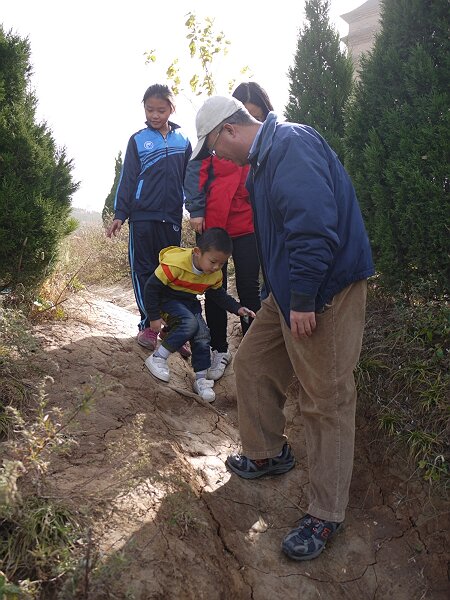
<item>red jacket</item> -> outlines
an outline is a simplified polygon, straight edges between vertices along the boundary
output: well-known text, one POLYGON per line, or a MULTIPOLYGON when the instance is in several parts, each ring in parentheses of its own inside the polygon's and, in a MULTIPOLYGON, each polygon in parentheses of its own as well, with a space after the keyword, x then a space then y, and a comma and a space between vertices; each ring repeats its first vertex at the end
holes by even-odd
POLYGON ((249 166, 240 167, 230 161, 224 160, 212 156, 200 161, 190 161, 187 168, 185 182, 185 205, 191 217, 205 217, 205 228, 214 227, 222 227, 229 233, 230 237, 237 237, 254 232, 253 215, 248 192, 245 187, 249 166))

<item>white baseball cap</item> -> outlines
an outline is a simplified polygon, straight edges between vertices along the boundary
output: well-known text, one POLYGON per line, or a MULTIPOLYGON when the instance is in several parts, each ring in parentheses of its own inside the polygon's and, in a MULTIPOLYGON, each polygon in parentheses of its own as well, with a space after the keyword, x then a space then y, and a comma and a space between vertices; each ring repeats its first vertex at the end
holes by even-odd
POLYGON ((244 105, 238 100, 231 96, 214 96, 207 99, 198 111, 196 118, 196 126, 198 142, 191 156, 191 160, 202 160, 208 156, 208 151, 205 144, 207 135, 223 121, 241 109, 245 109, 244 105))

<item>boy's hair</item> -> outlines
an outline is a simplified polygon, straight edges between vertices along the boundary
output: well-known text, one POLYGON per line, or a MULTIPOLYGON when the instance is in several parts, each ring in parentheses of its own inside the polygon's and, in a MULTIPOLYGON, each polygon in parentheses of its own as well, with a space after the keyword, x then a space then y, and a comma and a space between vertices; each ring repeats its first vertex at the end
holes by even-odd
POLYGON ((233 247, 231 238, 225 229, 218 227, 213 227, 205 230, 201 236, 200 235, 195 245, 201 250, 202 254, 214 249, 227 255, 231 255, 233 247))
POLYGON ((173 113, 175 110, 175 102, 173 93, 167 85, 161 84, 153 84, 145 91, 143 99, 143 103, 145 104, 146 100, 151 97, 156 97, 167 101, 171 107, 173 113))

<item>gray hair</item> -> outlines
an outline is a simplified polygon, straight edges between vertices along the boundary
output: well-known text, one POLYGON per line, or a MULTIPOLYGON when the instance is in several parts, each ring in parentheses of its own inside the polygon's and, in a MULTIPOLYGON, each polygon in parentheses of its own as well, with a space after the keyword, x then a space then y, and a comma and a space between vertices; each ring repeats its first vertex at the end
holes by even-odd
POLYGON ((244 108, 237 111, 230 116, 225 119, 215 127, 213 131, 216 131, 223 127, 226 124, 240 125, 244 125, 261 124, 255 118, 251 116, 249 112, 244 108))

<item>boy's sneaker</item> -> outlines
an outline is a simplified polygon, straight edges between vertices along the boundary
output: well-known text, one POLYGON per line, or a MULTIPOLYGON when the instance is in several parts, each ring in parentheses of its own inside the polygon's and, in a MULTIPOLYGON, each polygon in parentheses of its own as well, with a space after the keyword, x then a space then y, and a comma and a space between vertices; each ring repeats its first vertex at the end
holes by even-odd
POLYGON ((170 378, 170 373, 168 365, 166 360, 160 357, 156 357, 152 353, 145 361, 145 365, 154 376, 159 379, 165 382, 168 382, 170 378))
POLYGON ((290 445, 286 442, 280 455, 276 457, 259 460, 252 460, 245 456, 237 454, 228 456, 226 460, 226 465, 235 473, 239 476, 245 479, 252 479, 261 477, 267 475, 283 474, 292 469, 295 465, 295 459, 291 451, 290 445))
POLYGON ((157 338, 158 334, 152 330, 149 327, 139 331, 137 337, 137 342, 142 346, 150 350, 155 350, 157 343, 157 338))
POLYGON ((221 353, 216 350, 213 350, 211 358, 211 365, 208 371, 208 378, 217 381, 222 377, 227 366, 232 360, 232 354, 228 351, 221 353))
POLYGON ((201 378, 194 381, 193 389, 201 398, 207 402, 213 402, 215 399, 215 393, 213 389, 214 381, 205 378, 201 378))
POLYGON ((314 559, 323 551, 329 538, 340 529, 342 523, 324 521, 307 514, 300 521, 297 527, 287 534, 282 543, 282 551, 290 558, 298 561, 314 559))

